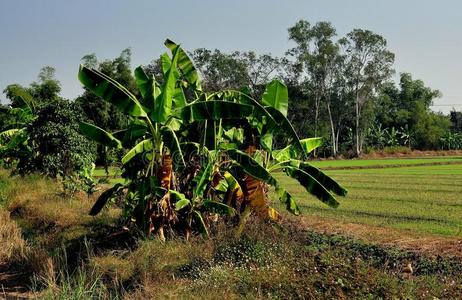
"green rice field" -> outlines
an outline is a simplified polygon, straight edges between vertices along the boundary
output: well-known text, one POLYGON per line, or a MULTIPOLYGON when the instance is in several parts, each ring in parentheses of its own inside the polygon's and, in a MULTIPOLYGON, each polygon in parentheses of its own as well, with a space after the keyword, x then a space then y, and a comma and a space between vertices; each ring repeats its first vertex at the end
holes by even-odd
POLYGON ((373 159, 360 159, 338 160, 326 160, 312 161, 312 164, 319 168, 333 168, 366 167, 381 167, 392 166, 415 165, 419 165, 426 164, 424 165, 435 164, 443 164, 462 163, 462 157, 445 156, 447 157, 409 158, 395 158, 373 159))
MULTIPOLYGON (((296 198, 303 214, 332 218, 347 222, 370 224, 380 226, 404 229, 427 234, 435 234, 449 236, 461 236, 462 222, 462 164, 453 164, 451 165, 420 165, 409 167, 364 169, 331 170, 325 171, 349 190, 347 197, 339 197, 340 206, 335 209, 327 206, 308 194, 293 180, 281 174, 280 178, 296 198)), ((350 164, 356 161, 331 161, 332 166, 350 164)), ((358 161, 363 165, 377 163, 377 161, 358 161)))

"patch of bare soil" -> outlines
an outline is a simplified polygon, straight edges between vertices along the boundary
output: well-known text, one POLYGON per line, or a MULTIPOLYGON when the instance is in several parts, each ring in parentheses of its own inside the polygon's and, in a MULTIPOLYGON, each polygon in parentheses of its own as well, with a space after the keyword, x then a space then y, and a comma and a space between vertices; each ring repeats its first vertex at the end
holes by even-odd
POLYGON ((415 252, 431 257, 443 256, 451 258, 456 258, 462 260, 462 238, 452 237, 447 237, 432 235, 422 235, 409 231, 362 224, 342 222, 338 220, 313 216, 304 216, 296 218, 302 227, 313 230, 320 233, 327 234, 336 234, 345 236, 350 238, 363 240, 367 242, 387 247, 397 247, 404 250, 415 252))
POLYGON ((391 168, 412 167, 430 166, 445 165, 455 165, 462 164, 462 160, 460 161, 436 162, 425 163, 411 164, 380 164, 376 165, 358 166, 350 166, 328 167, 323 167, 320 169, 325 170, 343 170, 364 169, 374 169, 391 168))
POLYGON ((24 269, 17 267, 5 264, 0 266, 0 299, 29 299, 33 298, 33 294, 30 291, 32 274, 31 270, 24 269))
POLYGON ((361 158, 367 159, 378 158, 414 158, 423 157, 446 156, 462 156, 462 150, 429 150, 425 151, 415 150, 407 150, 405 151, 398 151, 394 152, 386 151, 374 151, 370 153, 361 155, 361 158))

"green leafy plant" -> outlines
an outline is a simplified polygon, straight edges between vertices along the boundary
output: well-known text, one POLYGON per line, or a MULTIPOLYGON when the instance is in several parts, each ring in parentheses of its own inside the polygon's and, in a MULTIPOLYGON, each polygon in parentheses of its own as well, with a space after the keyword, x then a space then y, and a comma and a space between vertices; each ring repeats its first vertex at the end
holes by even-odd
POLYGON ((129 117, 129 124, 125 130, 110 133, 90 123, 81 122, 80 129, 87 137, 107 147, 128 150, 122 159, 124 183, 119 183, 102 193, 89 213, 95 216, 111 199, 125 193, 124 207, 125 217, 133 222, 147 234, 156 233, 161 239, 165 239, 165 229, 183 232, 187 238, 194 230, 208 236, 210 226, 218 216, 243 221, 248 214, 253 213, 263 218, 280 219, 279 213, 270 206, 267 195, 269 186, 273 187, 290 212, 299 214, 299 209, 294 199, 277 180, 275 174, 282 171, 294 178, 311 193, 327 204, 336 208, 338 204, 333 194, 345 195, 347 191, 329 177, 305 161, 309 152, 322 144, 319 138, 300 140, 287 118, 288 98, 287 86, 276 80, 268 84, 260 101, 253 99, 246 90, 209 93, 202 91, 198 71, 184 50, 169 39, 164 44, 172 51, 170 56, 166 53, 161 56, 163 83, 159 84, 140 67, 135 70, 136 81, 141 97, 137 98, 119 83, 99 71, 81 66, 79 72, 79 79, 86 88, 115 106, 129 117), (273 138, 276 134, 284 137, 288 146, 282 149, 273 149, 273 138))

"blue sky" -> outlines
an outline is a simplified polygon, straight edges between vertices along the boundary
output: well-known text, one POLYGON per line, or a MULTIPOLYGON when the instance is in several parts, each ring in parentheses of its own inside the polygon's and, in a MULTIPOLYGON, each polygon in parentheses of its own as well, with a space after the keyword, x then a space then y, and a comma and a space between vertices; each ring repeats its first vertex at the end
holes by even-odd
POLYGON ((389 47, 396 55, 395 68, 397 72, 411 72, 415 78, 423 79, 430 87, 441 90, 444 96, 435 102, 435 110, 449 111, 452 106, 439 106, 457 104, 456 109, 462 110, 462 1, 454 0, 431 1, 427 0, 326 0, 322 1, 298 0, 232 0, 227 1, 221 0, 170 0, 166 1, 144 0, 86 0, 74 1, 52 0, 0 0, 0 89, 13 82, 26 85, 35 80, 40 69, 44 65, 54 66, 63 89, 62 95, 72 99, 82 92, 76 76, 81 57, 89 53, 95 53, 100 58, 114 58, 126 47, 132 48, 133 66, 148 63, 163 52, 163 40, 168 37, 180 43, 187 49, 202 47, 227 51, 236 50, 254 50, 259 53, 270 53, 280 56, 293 45, 288 41, 287 29, 301 18, 313 22, 324 20, 331 21, 341 36, 354 28, 366 28, 383 35, 388 41, 389 47))

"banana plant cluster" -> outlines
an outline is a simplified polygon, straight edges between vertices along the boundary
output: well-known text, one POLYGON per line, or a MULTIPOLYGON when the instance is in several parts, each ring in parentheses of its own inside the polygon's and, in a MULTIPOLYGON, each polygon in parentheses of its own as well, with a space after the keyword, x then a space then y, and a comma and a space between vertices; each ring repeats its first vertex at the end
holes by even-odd
POLYGON ((81 122, 80 131, 89 138, 107 147, 126 149, 126 155, 122 158, 124 183, 119 183, 103 192, 90 211, 91 216, 99 213, 107 203, 119 196, 124 195, 124 215, 148 235, 154 233, 164 240, 166 230, 170 232, 182 232, 188 237, 194 231, 208 236, 211 224, 221 216, 229 220, 238 220, 252 213, 264 218, 278 220, 281 216, 268 202, 268 188, 273 186, 279 198, 291 213, 300 214, 299 209, 293 197, 277 179, 276 174, 282 172, 295 179, 309 192, 327 204, 336 208, 338 204, 333 194, 346 195, 346 190, 333 180, 306 161, 308 154, 322 142, 317 138, 300 140, 287 118, 288 102, 287 88, 284 84, 276 80, 268 84, 261 100, 253 99, 246 90, 205 93, 201 87, 199 73, 185 51, 172 41, 168 40, 164 43, 171 52, 161 55, 163 81, 159 83, 139 66, 135 71, 135 77, 140 96, 136 97, 116 81, 96 70, 81 66, 79 70, 79 78, 84 86, 128 115, 130 122, 124 130, 110 133, 92 124, 81 122), (272 149, 273 140, 275 136, 285 139, 288 146, 282 149, 272 149))
POLYGON ((17 107, 7 108, 4 110, 9 116, 9 121, 2 132, 0 132, 0 158, 8 161, 19 160, 24 157, 31 155, 31 150, 27 143, 28 139, 28 136, 25 129, 28 123, 36 118, 34 101, 30 94, 23 90, 15 90, 15 95, 18 100, 17 107))

